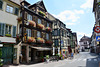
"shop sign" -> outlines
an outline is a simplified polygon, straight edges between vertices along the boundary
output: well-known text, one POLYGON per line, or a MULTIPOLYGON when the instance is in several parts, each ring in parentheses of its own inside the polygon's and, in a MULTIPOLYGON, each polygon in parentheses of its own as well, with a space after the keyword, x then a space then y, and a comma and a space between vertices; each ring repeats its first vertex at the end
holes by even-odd
POLYGON ((94 30, 96 33, 100 33, 100 26, 96 26, 94 29, 94 30))
POLYGON ((96 41, 100 41, 100 36, 96 36, 96 41))

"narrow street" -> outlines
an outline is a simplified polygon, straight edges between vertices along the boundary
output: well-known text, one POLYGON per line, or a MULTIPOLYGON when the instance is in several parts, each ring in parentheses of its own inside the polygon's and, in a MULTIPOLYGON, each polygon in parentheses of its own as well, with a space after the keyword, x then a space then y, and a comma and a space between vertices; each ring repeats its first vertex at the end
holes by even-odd
POLYGON ((95 54, 87 52, 81 52, 81 53, 76 55, 74 59, 70 60, 70 59, 61 60, 57 62, 56 61, 54 62, 44 63, 46 62, 42 63, 34 64, 29 65, 25 65, 13 66, 8 66, 11 67, 99 67, 97 57, 99 57, 95 54))

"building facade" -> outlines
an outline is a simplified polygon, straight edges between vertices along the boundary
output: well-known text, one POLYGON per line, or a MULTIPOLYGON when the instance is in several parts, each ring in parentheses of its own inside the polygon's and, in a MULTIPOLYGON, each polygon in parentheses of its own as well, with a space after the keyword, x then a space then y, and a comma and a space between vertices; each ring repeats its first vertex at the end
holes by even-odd
POLYGON ((84 51, 85 49, 89 49, 91 40, 91 38, 84 35, 80 40, 79 42, 80 48, 80 50, 84 51))
POLYGON ((47 14, 46 16, 47 11, 44 5, 43 1, 40 1, 32 5, 31 5, 26 1, 21 2, 22 5, 21 6, 21 17, 20 17, 16 20, 18 20, 18 28, 19 32, 17 33, 20 33, 16 36, 18 36, 17 41, 18 44, 16 48, 17 48, 17 55, 19 55, 17 58, 16 61, 19 65, 18 59, 20 62, 21 63, 26 63, 39 62, 43 61, 43 58, 47 56, 45 55, 47 55, 51 56, 52 54, 52 22, 48 19, 47 14), (20 59, 18 58, 19 56, 21 58, 21 59, 20 59), (21 57, 21 56, 24 57, 22 58, 21 57))
POLYGON ((20 15, 19 10, 19 6, 20 8, 19 4, 16 3, 10 0, 0 0, 0 44, 1 42, 0 46, 1 48, 0 49, 1 51, 0 52, 2 53, 0 57, 2 58, 3 62, 3 64, 12 64, 13 62, 14 48, 14 47, 16 43, 16 39, 17 25, 17 20, 16 20, 19 15, 20 15))

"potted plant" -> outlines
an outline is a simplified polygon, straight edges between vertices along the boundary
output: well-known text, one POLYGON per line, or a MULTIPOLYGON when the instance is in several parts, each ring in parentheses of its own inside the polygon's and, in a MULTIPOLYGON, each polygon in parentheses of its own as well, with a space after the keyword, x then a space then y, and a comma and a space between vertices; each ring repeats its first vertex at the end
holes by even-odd
POLYGON ((36 27, 36 23, 34 21, 28 20, 30 26, 36 27))
POLYGON ((51 32, 53 30, 49 27, 46 27, 46 30, 51 32))
POLYGON ((50 44, 54 43, 50 40, 46 40, 46 42, 44 43, 50 44))
POLYGON ((49 55, 46 55, 46 61, 49 62, 49 55))
POLYGON ((17 18, 18 22, 22 21, 22 17, 19 17, 17 18))
POLYGON ((39 11, 39 14, 43 16, 45 16, 45 13, 41 11, 39 11))
POLYGON ((5 36, 10 37, 11 37, 11 34, 5 34, 5 36))
POLYGON ((42 30, 45 29, 44 25, 40 24, 37 24, 37 28, 42 29, 42 30))
POLYGON ((31 42, 36 42, 35 38, 33 37, 28 37, 27 41, 30 43, 31 42))
POLYGON ((44 39, 39 37, 37 39, 38 44, 39 43, 44 43, 44 39))

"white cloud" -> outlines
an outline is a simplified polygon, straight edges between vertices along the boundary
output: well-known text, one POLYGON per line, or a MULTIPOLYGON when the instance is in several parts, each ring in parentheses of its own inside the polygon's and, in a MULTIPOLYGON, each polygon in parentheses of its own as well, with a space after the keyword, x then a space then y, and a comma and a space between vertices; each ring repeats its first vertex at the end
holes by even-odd
POLYGON ((93 0, 86 0, 86 2, 80 6, 80 8, 87 9, 88 8, 92 8, 93 6, 93 0))
POLYGON ((69 25, 75 25, 77 23, 74 23, 78 21, 79 18, 80 20, 80 16, 78 15, 83 14, 84 14, 84 11, 82 10, 72 10, 74 11, 68 10, 66 10, 62 12, 57 15, 53 15, 55 14, 52 15, 64 22, 66 22, 67 27, 69 25), (70 22, 70 23, 69 24, 69 22, 70 22))

